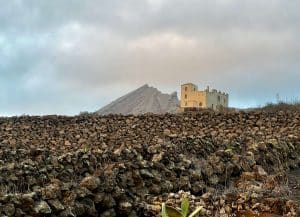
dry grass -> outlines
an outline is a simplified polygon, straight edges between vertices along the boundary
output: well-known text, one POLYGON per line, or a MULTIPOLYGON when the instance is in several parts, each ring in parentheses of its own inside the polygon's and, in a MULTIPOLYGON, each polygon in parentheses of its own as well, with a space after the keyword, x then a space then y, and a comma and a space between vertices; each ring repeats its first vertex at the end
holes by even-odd
POLYGON ((287 111, 296 111, 300 112, 300 102, 296 101, 298 102, 288 103, 284 102, 272 103, 268 103, 264 106, 258 109, 260 110, 270 112, 287 111))

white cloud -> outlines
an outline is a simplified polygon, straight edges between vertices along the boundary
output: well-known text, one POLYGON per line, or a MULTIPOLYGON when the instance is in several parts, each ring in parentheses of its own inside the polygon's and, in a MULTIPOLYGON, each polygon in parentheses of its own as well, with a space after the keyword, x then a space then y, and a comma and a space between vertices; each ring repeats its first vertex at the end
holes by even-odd
POLYGON ((193 49, 196 45, 197 47, 197 40, 190 38, 174 33, 159 33, 161 34, 157 34, 140 38, 132 41, 129 41, 128 46, 130 50, 143 50, 151 52, 152 51, 156 51, 159 49, 163 49, 161 50, 168 49, 180 50, 183 49, 193 49))
POLYGON ((50 1, 31 0, 25 1, 12 0, 4 3, 0 9, 0 85, 1 91, 0 112, 4 112, 3 108, 8 109, 6 101, 11 100, 11 104, 19 104, 12 110, 21 114, 24 107, 30 112, 30 105, 37 105, 31 111, 51 112, 51 103, 56 102, 58 106, 54 111, 69 113, 75 110, 93 110, 96 105, 100 107, 117 96, 145 83, 150 83, 164 90, 177 90, 181 82, 192 81, 202 86, 210 85, 230 92, 232 101, 237 105, 261 104, 277 92, 290 98, 300 91, 298 83, 300 76, 299 70, 300 46, 298 42, 300 22, 298 10, 300 2, 296 1, 270 0, 203 0, 123 0, 83 1, 79 0, 65 1, 54 0, 50 1), (14 90, 15 85, 21 89, 14 90), (48 90, 44 90, 45 85, 48 90), (107 92, 111 93, 108 97, 107 92))

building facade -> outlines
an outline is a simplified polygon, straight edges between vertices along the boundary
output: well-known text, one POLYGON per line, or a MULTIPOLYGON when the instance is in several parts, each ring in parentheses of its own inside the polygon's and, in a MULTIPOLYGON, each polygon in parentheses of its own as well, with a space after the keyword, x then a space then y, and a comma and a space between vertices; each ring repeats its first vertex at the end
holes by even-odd
POLYGON ((190 83, 185 84, 181 85, 181 100, 180 105, 181 109, 179 110, 183 111, 187 108, 199 108, 207 109, 220 110, 223 108, 228 108, 229 96, 227 93, 222 92, 215 89, 210 90, 208 86, 204 91, 199 91, 197 85, 190 83))

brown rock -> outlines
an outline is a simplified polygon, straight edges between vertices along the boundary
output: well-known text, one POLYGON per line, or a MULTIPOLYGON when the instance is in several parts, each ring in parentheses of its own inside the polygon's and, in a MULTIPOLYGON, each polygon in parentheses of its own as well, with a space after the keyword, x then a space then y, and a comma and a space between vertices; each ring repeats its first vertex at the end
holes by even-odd
POLYGON ((85 177, 80 183, 80 186, 83 187, 85 187, 90 190, 95 190, 100 184, 100 179, 96 177, 92 176, 87 176, 89 177, 85 177))

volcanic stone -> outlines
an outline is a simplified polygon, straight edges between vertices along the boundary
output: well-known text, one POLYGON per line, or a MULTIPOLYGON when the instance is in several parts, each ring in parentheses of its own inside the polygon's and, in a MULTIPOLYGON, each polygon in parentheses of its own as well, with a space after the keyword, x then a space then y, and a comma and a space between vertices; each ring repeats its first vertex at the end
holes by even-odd
POLYGON ((96 177, 92 176, 87 176, 89 177, 85 177, 80 183, 80 186, 85 187, 90 190, 95 190, 100 184, 100 179, 96 177))

